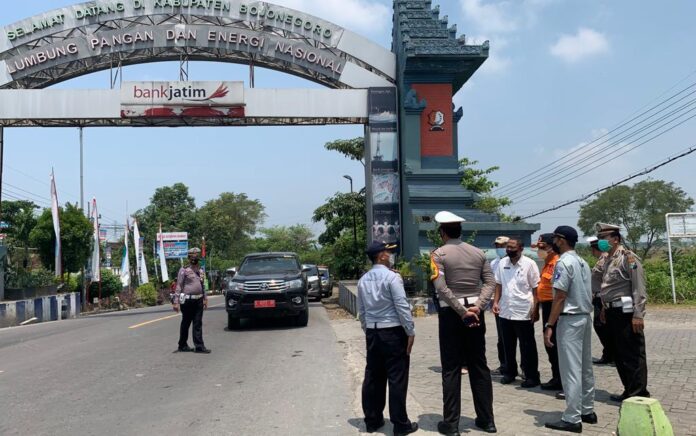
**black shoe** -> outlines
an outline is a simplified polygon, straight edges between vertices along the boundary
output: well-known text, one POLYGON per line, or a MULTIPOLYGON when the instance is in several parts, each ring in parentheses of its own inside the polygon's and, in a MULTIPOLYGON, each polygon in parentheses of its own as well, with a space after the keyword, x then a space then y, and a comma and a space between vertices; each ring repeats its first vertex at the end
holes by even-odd
POLYGON ((210 354, 211 352, 211 350, 204 347, 198 347, 193 351, 196 353, 210 354))
POLYGON ((413 422, 412 422, 410 428, 403 430, 398 431, 394 430, 394 436, 401 436, 410 434, 416 432, 419 428, 417 423, 413 422))
POLYGON ((366 422, 366 432, 369 433, 374 433, 385 425, 385 422, 383 418, 381 421, 381 422, 374 425, 368 424, 366 422))
POLYGON ((565 400, 565 394, 562 390, 555 395, 555 398, 561 400, 565 400))
POLYGON ((606 365, 611 364, 614 362, 613 361, 603 356, 603 357, 599 359, 595 358, 592 359, 593 364, 598 365, 606 365))
POLYGON ((574 424, 566 422, 562 420, 556 422, 546 423, 545 426, 547 428, 563 431, 578 433, 582 433, 582 423, 578 423, 574 424))
POLYGON ((443 435, 450 436, 460 436, 460 433, 458 429, 453 429, 452 426, 443 421, 439 421, 437 425, 438 432, 443 435))
POLYGON ((613 401, 618 402, 622 402, 629 397, 625 394, 620 394, 622 395, 610 395, 610 399, 613 401))
POLYGON ((562 386, 561 382, 557 380, 552 378, 552 379, 545 383, 541 384, 541 386, 540 386, 542 390, 554 390, 558 391, 562 390, 562 386))
POLYGON ((591 424, 595 424, 599 421, 595 412, 592 412, 592 413, 581 415, 581 421, 585 423, 591 424))
POLYGON ((178 349, 179 352, 191 352, 195 350, 187 345, 185 346, 179 346, 178 349))
POLYGON ((497 433, 497 429, 495 425, 491 422, 485 423, 477 418, 475 420, 475 426, 481 430, 487 433, 497 433))
POLYGON ((521 387, 526 388, 533 388, 540 385, 540 381, 538 380, 530 379, 526 379, 521 383, 521 387))
POLYGON ((515 381, 516 377, 514 376, 510 376, 504 375, 500 381, 500 383, 505 385, 510 384, 515 381))

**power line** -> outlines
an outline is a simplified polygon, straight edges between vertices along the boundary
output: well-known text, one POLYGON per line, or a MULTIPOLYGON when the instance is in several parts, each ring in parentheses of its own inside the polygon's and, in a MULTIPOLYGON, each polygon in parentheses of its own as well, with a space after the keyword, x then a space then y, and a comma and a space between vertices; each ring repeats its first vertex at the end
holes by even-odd
MULTIPOLYGON (((574 150, 568 154, 549 163, 530 173, 536 176, 523 176, 509 183, 502 185, 493 191, 498 195, 504 195, 499 193, 506 190, 505 188, 511 185, 515 185, 519 182, 529 178, 537 179, 544 176, 539 174, 539 172, 557 163, 561 162, 582 151, 593 144, 611 135, 616 131, 638 119, 645 115, 681 94, 696 86, 696 81, 666 99, 628 120, 599 137, 588 143, 574 150)), ((694 93, 695 91, 673 103, 647 118, 647 120, 694 93)), ((646 121, 644 120, 634 124, 638 125, 646 121)), ((696 73, 694 70, 688 77, 696 73)), ((630 127, 626 130, 629 130, 633 127, 630 127)), ((682 79, 679 83, 686 79, 682 79)), ((678 85, 674 85, 671 89, 678 85)))
MULTIPOLYGON (((586 156, 577 161, 573 161, 562 164, 560 168, 555 168, 550 174, 542 172, 537 174, 538 180, 551 178, 566 171, 568 169, 586 162, 596 156, 601 155, 605 156, 619 150, 611 150, 612 148, 652 127, 688 107, 696 103, 696 98, 658 119, 653 121, 637 130, 617 139, 612 138, 613 142, 586 156)), ((674 116, 646 134, 634 139, 639 140, 661 128, 662 128, 695 110, 696 106, 674 116)), ((513 196, 525 190, 537 181, 533 179, 524 182, 519 186, 512 188, 512 190, 500 195, 513 196)), ((606 143, 605 141, 588 150, 588 152, 597 147, 606 143)), ((576 169, 579 170, 592 164, 591 162, 576 169)), ((618 148, 620 150, 631 144, 626 144, 618 148)))
POLYGON ((635 178, 648 174, 672 162, 688 155, 696 151, 696 146, 693 146, 683 152, 675 156, 668 158, 664 161, 640 172, 626 177, 617 182, 584 195, 576 199, 568 201, 560 205, 552 207, 530 215, 526 216, 520 219, 527 219, 551 212, 572 204, 583 201, 599 193, 615 187, 635 178))
MULTIPOLYGON (((571 172, 563 176, 560 181, 556 181, 551 187, 545 188, 539 188, 520 200, 520 202, 533 198, 558 187, 572 180, 573 179, 586 174, 599 168, 611 162, 609 159, 593 167, 578 174, 576 174, 584 168, 599 161, 600 157, 586 166, 571 172)), ((695 114, 680 122, 634 146, 624 152, 628 153, 657 138, 665 134, 693 118, 696 117, 696 114, 695 114)), ((632 144, 627 144, 619 149, 622 149, 632 144)))

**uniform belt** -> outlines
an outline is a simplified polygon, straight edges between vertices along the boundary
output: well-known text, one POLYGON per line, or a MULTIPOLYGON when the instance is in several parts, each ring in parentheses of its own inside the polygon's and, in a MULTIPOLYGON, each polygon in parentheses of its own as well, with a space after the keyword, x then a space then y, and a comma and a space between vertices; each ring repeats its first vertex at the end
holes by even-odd
POLYGON ((367 328, 370 329, 383 329, 388 328, 399 327, 402 325, 398 322, 375 322, 373 323, 367 323, 367 328))
POLYGON ((568 313, 564 312, 559 315, 561 316, 570 316, 585 315, 589 315, 589 313, 568 313))
POLYGON ((603 307, 607 309, 616 308, 621 308, 623 305, 621 299, 620 299, 609 302, 604 302, 602 303, 603 307))
MULTIPOLYGON (((459 301, 462 306, 467 307, 471 307, 475 305, 479 298, 477 297, 465 297, 461 298, 458 298, 457 301, 459 301)), ((441 299, 439 301, 440 307, 449 307, 449 305, 441 299)))
POLYGON ((183 298, 186 300, 189 299, 193 300, 197 300, 202 298, 205 296, 202 294, 183 294, 183 298))

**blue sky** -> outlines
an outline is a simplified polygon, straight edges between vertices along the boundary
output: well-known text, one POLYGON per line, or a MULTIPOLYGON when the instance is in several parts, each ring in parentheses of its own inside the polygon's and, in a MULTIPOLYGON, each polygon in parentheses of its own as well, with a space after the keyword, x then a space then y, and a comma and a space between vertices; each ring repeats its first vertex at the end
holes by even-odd
MULTIPOLYGON (((482 166, 501 166, 494 177, 504 185, 534 173, 549 163, 616 126, 667 92, 696 82, 696 56, 693 49, 696 31, 690 20, 696 13, 696 3, 685 0, 669 2, 669 8, 658 2, 541 0, 490 1, 482 0, 442 0, 441 11, 471 41, 491 40, 491 57, 454 99, 465 112, 459 125, 460 155, 479 160, 482 166)), ((319 233, 321 225, 311 223, 311 212, 333 193, 350 189, 343 175, 352 175, 358 189, 365 185, 362 166, 322 147, 326 141, 363 135, 363 126, 311 127, 132 129, 95 128, 85 130, 85 200, 96 197, 105 222, 123 221, 127 214, 145 206, 156 187, 182 182, 188 185, 199 206, 224 191, 243 192, 265 204, 268 216, 264 226, 305 223, 319 233)), ((55 168, 61 202, 79 200, 79 145, 77 129, 5 129, 5 194, 31 198, 45 206, 49 198, 48 173, 55 168)), ((602 160, 608 164, 538 197, 516 202, 509 212, 524 215, 563 202, 653 164, 696 143, 696 119, 630 153, 615 153, 602 160)), ((287 5, 347 27, 389 48, 391 44, 391 1, 344 0, 274 0, 276 4, 287 5)), ((696 153, 653 173, 652 177, 673 181, 696 198, 696 179, 692 176, 696 161, 696 153)), ((191 63, 191 80, 248 80, 248 69, 242 66, 191 63)), ((3 8, 2 25, 45 11, 70 4, 64 1, 13 2, 3 8)), ((177 80, 179 65, 164 63, 125 68, 124 80, 177 80)), ((281 73, 256 69, 256 87, 314 87, 318 85, 281 73)), ((534 218, 547 231, 559 224, 577 224, 577 205, 534 218)), ((74 88, 107 88, 108 71, 76 79, 58 86, 74 88)), ((553 186, 553 179, 542 179, 532 186, 553 186)))

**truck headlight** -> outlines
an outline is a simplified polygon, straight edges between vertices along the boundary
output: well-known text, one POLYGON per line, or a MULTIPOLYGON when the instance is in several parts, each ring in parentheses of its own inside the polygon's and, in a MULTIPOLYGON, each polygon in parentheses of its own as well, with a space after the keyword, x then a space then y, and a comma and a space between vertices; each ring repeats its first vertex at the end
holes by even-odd
POLYGON ((236 282, 232 281, 234 282, 230 282, 229 286, 229 290, 234 291, 243 291, 244 289, 244 283, 242 282, 236 282))
POLYGON ((303 287, 303 283, 301 279, 296 279, 294 280, 288 281, 287 284, 289 289, 297 288, 301 288, 303 287))

